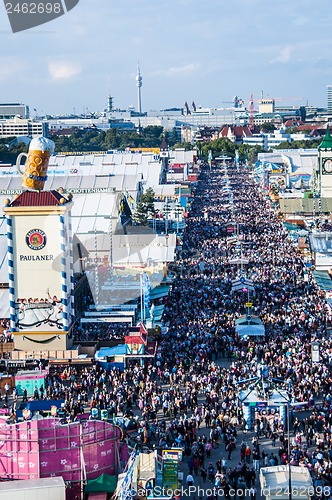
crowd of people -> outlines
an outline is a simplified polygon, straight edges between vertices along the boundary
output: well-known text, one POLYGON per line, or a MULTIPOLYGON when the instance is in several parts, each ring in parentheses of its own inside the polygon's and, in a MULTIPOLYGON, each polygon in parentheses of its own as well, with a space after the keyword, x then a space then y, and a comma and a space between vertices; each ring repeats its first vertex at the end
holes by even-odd
MULTIPOLYGON (((159 449, 175 445, 183 447, 186 461, 188 484, 199 475, 201 480, 222 487, 227 497, 231 488, 251 487, 255 496, 255 481, 261 465, 291 464, 309 467, 316 485, 332 485, 332 348, 327 329, 330 311, 310 269, 306 269, 301 252, 290 237, 268 200, 245 167, 218 165, 211 169, 207 165, 201 169, 181 247, 171 268, 174 279, 169 296, 165 300, 163 321, 168 331, 161 337, 156 359, 141 366, 135 363, 122 371, 115 369, 107 372, 99 366, 81 368, 70 367, 48 376, 42 397, 65 398, 64 410, 69 420, 74 418, 88 406, 98 410, 108 409, 111 415, 125 415, 125 425, 136 424, 138 444, 159 449), (288 452, 288 436, 284 420, 278 412, 254 412, 250 430, 239 396, 242 389, 252 387, 250 379, 259 379, 262 365, 270 379, 277 379, 281 390, 287 391, 291 404, 302 403, 306 413, 291 411, 291 441, 288 452), (242 276, 252 281, 254 290, 250 291, 251 314, 260 317, 265 329, 265 337, 241 337, 236 333, 235 320, 247 313, 248 289, 234 290, 231 282, 242 276), (320 347, 320 363, 311 363, 311 343, 318 339, 320 347), (221 455, 214 463, 210 455, 217 446, 221 455), (274 452, 264 450, 262 440, 268 440, 274 452), (229 465, 235 456, 239 465, 229 465)), ((109 338, 109 325, 87 324, 75 330, 75 339, 86 340, 92 337, 109 338)), ((114 336, 120 338, 124 333, 123 326, 114 324, 114 336)))

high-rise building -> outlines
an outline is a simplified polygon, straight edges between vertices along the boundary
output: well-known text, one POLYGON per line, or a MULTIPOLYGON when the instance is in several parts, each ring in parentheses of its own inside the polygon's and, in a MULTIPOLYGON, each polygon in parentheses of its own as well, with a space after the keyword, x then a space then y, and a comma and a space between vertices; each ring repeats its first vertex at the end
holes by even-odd
POLYGON ((110 95, 108 95, 107 104, 107 112, 110 113, 113 111, 113 97, 110 95))
POLYGON ((332 113, 332 85, 327 85, 327 111, 330 113, 332 113))
POLYGON ((138 91, 138 110, 137 108, 138 113, 141 113, 142 111, 141 100, 141 96, 142 78, 140 72, 140 67, 139 62, 138 60, 137 69, 137 73, 136 80, 138 91))
POLYGON ((19 118, 25 119, 29 118, 29 108, 27 105, 18 103, 1 103, 0 106, 0 119, 11 119, 17 117, 21 117, 19 118))

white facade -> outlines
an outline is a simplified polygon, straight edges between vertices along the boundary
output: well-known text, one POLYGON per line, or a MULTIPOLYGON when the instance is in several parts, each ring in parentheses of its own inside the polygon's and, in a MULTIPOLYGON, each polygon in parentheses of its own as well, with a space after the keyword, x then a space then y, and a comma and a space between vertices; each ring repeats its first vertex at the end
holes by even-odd
POLYGON ((253 135, 252 137, 244 137, 243 140, 243 144, 246 144, 250 146, 259 146, 263 148, 261 149, 268 149, 268 139, 266 134, 261 134, 257 135, 253 135))
POLYGON ((274 147, 279 145, 283 142, 304 141, 309 141, 313 139, 305 134, 298 133, 296 134, 290 134, 286 133, 282 127, 280 130, 276 130, 274 133, 266 134, 255 135, 251 137, 243 138, 243 144, 254 145, 258 145, 265 149, 273 149, 274 147))
POLYGON ((47 136, 47 125, 45 122, 28 120, 15 117, 16 118, 0 121, 0 138, 13 137, 24 136, 28 136, 34 138, 45 136, 47 136))
POLYGON ((259 101, 259 113, 263 114, 266 113, 274 113, 275 111, 275 101, 272 99, 263 99, 259 101))
POLYGON ((0 500, 65 500, 66 495, 65 492, 65 484, 62 477, 51 477, 53 478, 48 478, 19 481, 10 481, 1 483, 0 494, 0 500))
POLYGON ((328 113, 332 113, 332 85, 327 85, 327 111, 328 113))
POLYGON ((18 103, 1 103, 0 106, 0 119, 9 119, 13 118, 17 116, 23 119, 25 119, 29 118, 29 107, 26 105, 18 103))

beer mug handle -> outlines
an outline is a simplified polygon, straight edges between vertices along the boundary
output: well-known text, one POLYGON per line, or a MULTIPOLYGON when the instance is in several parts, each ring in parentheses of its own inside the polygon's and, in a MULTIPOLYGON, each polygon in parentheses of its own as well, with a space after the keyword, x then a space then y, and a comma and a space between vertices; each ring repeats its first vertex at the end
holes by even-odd
POLYGON ((26 158, 28 157, 27 153, 21 152, 17 158, 16 162, 16 166, 18 171, 22 176, 24 175, 24 171, 21 170, 21 166, 24 166, 19 162, 21 162, 21 158, 25 156, 26 158))

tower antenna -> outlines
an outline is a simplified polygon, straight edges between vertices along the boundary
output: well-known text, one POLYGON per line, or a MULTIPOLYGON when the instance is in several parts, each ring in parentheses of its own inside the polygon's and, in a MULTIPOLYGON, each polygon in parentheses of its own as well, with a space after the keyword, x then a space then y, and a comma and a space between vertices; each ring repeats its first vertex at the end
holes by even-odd
POLYGON ((142 78, 140 72, 140 63, 138 58, 137 69, 136 81, 138 90, 138 113, 141 113, 142 111, 141 100, 141 96, 142 78))
POLYGON ((107 107, 107 112, 110 113, 113 111, 113 97, 111 96, 110 85, 110 78, 108 75, 108 90, 107 107))

